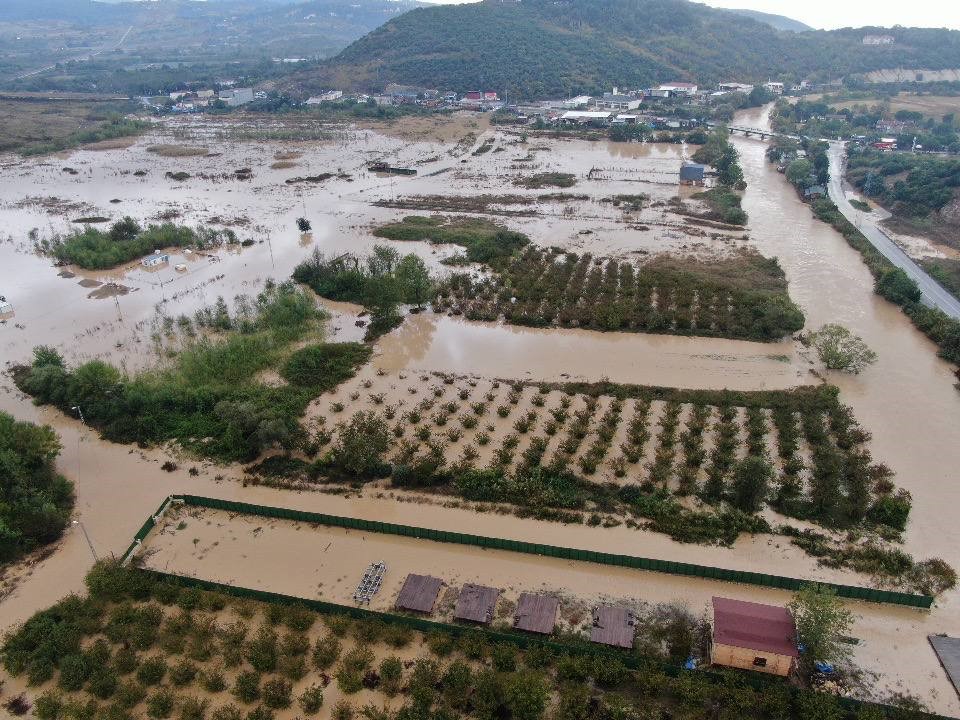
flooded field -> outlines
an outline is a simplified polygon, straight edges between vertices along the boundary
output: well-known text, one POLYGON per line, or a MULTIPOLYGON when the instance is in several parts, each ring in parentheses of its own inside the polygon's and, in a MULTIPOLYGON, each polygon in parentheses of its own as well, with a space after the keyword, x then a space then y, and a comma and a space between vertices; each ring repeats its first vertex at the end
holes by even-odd
MULTIPOLYGON (((285 278, 314 246, 328 255, 366 252, 376 241, 370 227, 410 214, 429 214, 429 205, 416 210, 382 206, 418 196, 545 193, 512 185, 519 173, 573 172, 578 184, 564 191, 587 199, 536 202, 533 215, 490 214, 501 223, 526 233, 538 244, 639 260, 656 252, 723 253, 746 244, 779 261, 788 275, 790 296, 806 313, 808 329, 839 321, 861 336, 879 353, 879 362, 857 377, 826 373, 872 438, 872 454, 896 473, 895 482, 913 493, 913 510, 904 548, 918 557, 940 557, 960 567, 960 531, 950 511, 960 500, 955 470, 960 454, 960 402, 951 368, 899 310, 872 293, 872 279, 855 251, 832 229, 816 220, 764 156, 764 143, 736 137, 748 185, 743 204, 751 218, 746 230, 703 229, 684 221, 667 202, 678 193, 673 174, 689 147, 533 140, 525 147, 503 132, 454 123, 437 135, 422 127, 380 132, 344 127, 322 140, 306 142, 220 139, 215 126, 184 121, 173 137, 165 129, 123 148, 28 160, 0 158, 0 293, 14 304, 15 314, 0 326, 0 357, 6 366, 27 360, 34 345, 53 344, 72 362, 101 357, 132 371, 158 363, 149 334, 157 315, 191 314, 217 297, 256 292, 266 277, 285 278), (150 272, 136 264, 102 273, 57 267, 33 251, 31 229, 41 238, 68 231, 79 218, 126 216, 145 221, 165 219, 230 228, 253 245, 171 256, 170 264, 150 272), (641 192, 651 199, 641 211, 626 214, 603 198, 641 192), (380 176, 364 169, 368 160, 418 168, 417 177, 380 176), (170 157, 146 150, 159 142, 205 148, 207 154, 170 157), (300 215, 312 220, 313 234, 303 237, 294 224, 300 215), (287 181, 333 173, 323 181, 287 181), (238 180, 235 171, 247 168, 253 178, 238 180), (489 136, 493 147, 474 156, 489 136)), ((122 551, 147 514, 170 492, 186 492, 509 537, 801 576, 851 581, 851 574, 823 568, 781 538, 743 538, 731 548, 678 545, 662 535, 623 528, 568 526, 487 514, 373 490, 349 498, 242 485, 243 469, 194 462, 169 449, 142 450, 103 442, 77 420, 32 404, 5 374, 0 380, 0 408, 22 419, 52 424, 64 441, 60 470, 78 484, 77 523, 48 558, 8 571, 0 611, 0 627, 6 628, 77 589, 94 557, 122 551), (159 465, 172 456, 180 467, 168 474, 159 465)), ((817 382, 822 369, 797 342, 766 344, 702 338, 517 328, 423 313, 380 341, 368 373, 383 368, 389 381, 430 371, 522 380, 585 379, 695 388, 780 389, 817 382)), ((900 682, 939 712, 959 713, 960 705, 925 639, 926 632, 956 632, 960 624, 960 591, 946 593, 929 613, 857 606, 864 642, 856 656, 865 667, 880 669, 895 649, 900 682)), ((702 605, 711 592, 762 599, 764 591, 727 585, 693 588, 668 577, 653 595, 685 598, 702 605)), ((331 302, 333 339, 358 339, 357 308, 331 302)), ((440 273, 452 248, 397 242, 400 249, 419 253, 440 273)), ((767 118, 755 111, 743 122, 758 128, 767 118)))
MULTIPOLYGON (((697 616, 707 613, 713 595, 784 605, 791 599, 787 592, 523 554, 249 516, 197 508, 172 508, 158 527, 147 538, 136 559, 149 569, 356 607, 353 595, 364 570, 372 563, 383 562, 388 566, 381 589, 369 603, 370 609, 390 612, 408 573, 427 574, 440 578, 446 585, 432 619, 452 622, 452 603, 449 599, 466 582, 500 588, 502 597, 495 625, 510 625, 509 608, 523 592, 541 592, 557 596, 561 602, 559 629, 587 633, 591 609, 599 603, 613 603, 641 611, 646 605, 679 602, 697 616)), ((879 698, 908 690, 926 698, 949 700, 953 691, 934 674, 897 662, 897 658, 923 656, 930 652, 926 639, 932 621, 927 613, 892 607, 852 602, 848 605, 857 618, 850 635, 858 639, 854 658, 867 677, 859 696, 879 698)))

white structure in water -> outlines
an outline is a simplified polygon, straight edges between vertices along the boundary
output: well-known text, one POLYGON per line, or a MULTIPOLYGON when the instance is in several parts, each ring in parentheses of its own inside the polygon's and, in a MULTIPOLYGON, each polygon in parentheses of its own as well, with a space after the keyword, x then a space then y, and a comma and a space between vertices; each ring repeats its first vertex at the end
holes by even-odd
POLYGON ((144 258, 141 262, 144 267, 148 268, 152 268, 169 262, 169 255, 158 251, 157 253, 144 258))

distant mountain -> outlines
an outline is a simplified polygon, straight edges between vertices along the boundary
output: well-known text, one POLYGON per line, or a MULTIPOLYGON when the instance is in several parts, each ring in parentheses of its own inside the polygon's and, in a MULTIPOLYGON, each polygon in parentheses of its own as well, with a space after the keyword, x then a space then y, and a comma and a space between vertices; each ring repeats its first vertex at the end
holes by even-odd
POLYGON ((707 86, 720 80, 761 81, 777 77, 786 80, 829 78, 887 67, 960 68, 960 31, 897 28, 882 32, 896 36, 896 44, 865 47, 861 38, 875 29, 795 32, 777 31, 768 24, 736 13, 680 0, 486 0, 478 3, 417 8, 391 20, 318 67, 292 75, 286 87, 307 92, 322 87, 363 90, 379 89, 389 82, 459 90, 484 88, 499 91, 511 99, 607 90, 612 86, 639 87, 670 80, 692 80, 707 86))
MULTIPOLYGON (((123 48, 150 54, 154 58, 178 60, 188 52, 192 59, 208 57, 212 47, 219 56, 230 53, 243 58, 264 55, 331 55, 385 22, 420 5, 409 0, 238 0, 0 0, 0 58, 4 55, 6 37, 14 33, 24 38, 21 44, 34 45, 43 53, 56 45, 42 25, 34 32, 28 24, 55 22, 58 32, 68 34, 87 29, 96 34, 120 28, 120 34, 132 26, 123 48)), ((11 43, 9 49, 15 53, 20 49, 11 43)))
POLYGON ((814 28, 801 22, 785 16, 773 14, 747 9, 729 9, 728 12, 732 12, 758 21, 769 25, 777 30, 793 32, 801 32, 814 30, 814 28))

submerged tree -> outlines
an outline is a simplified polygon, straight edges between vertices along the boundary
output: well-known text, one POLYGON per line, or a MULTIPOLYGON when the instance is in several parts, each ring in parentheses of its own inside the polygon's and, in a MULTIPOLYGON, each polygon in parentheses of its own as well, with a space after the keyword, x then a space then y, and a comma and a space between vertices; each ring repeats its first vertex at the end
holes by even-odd
POLYGON ((834 662, 843 661, 851 655, 850 647, 843 639, 853 622, 853 615, 836 596, 835 591, 828 587, 814 583, 809 583, 796 593, 788 606, 796 624, 798 640, 806 648, 800 660, 806 670, 810 672, 815 661, 834 662))
POLYGON ((811 335, 811 341, 825 365, 828 369, 845 371, 858 374, 868 365, 874 363, 877 358, 877 354, 869 348, 860 336, 853 335, 849 329, 837 324, 825 324, 815 333, 811 335))

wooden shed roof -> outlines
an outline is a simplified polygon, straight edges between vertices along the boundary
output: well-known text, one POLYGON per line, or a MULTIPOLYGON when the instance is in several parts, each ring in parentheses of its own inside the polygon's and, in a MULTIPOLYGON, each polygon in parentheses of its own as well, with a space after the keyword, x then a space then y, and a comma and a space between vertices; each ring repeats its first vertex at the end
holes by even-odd
POLYGON ((406 579, 397 597, 396 606, 399 609, 425 613, 432 613, 435 604, 439 595, 440 590, 444 583, 441 579, 425 575, 409 574, 406 579))
POLYGON ((591 630, 591 642, 629 649, 633 649, 635 633, 635 621, 633 615, 625 608, 609 605, 600 605, 593 612, 593 626, 591 630))
POLYGON ((469 583, 465 583, 461 590, 456 605, 454 615, 455 619, 487 624, 492 621, 495 607, 500 591, 496 588, 469 583))
POLYGON ((718 597, 713 597, 714 619, 713 637, 715 643, 794 657, 799 657, 796 641, 796 627, 792 616, 786 608, 782 607, 718 597))
POLYGON ((544 634, 551 634, 555 627, 559 601, 555 596, 527 593, 523 593, 519 599, 514 617, 514 627, 522 630, 544 634))

